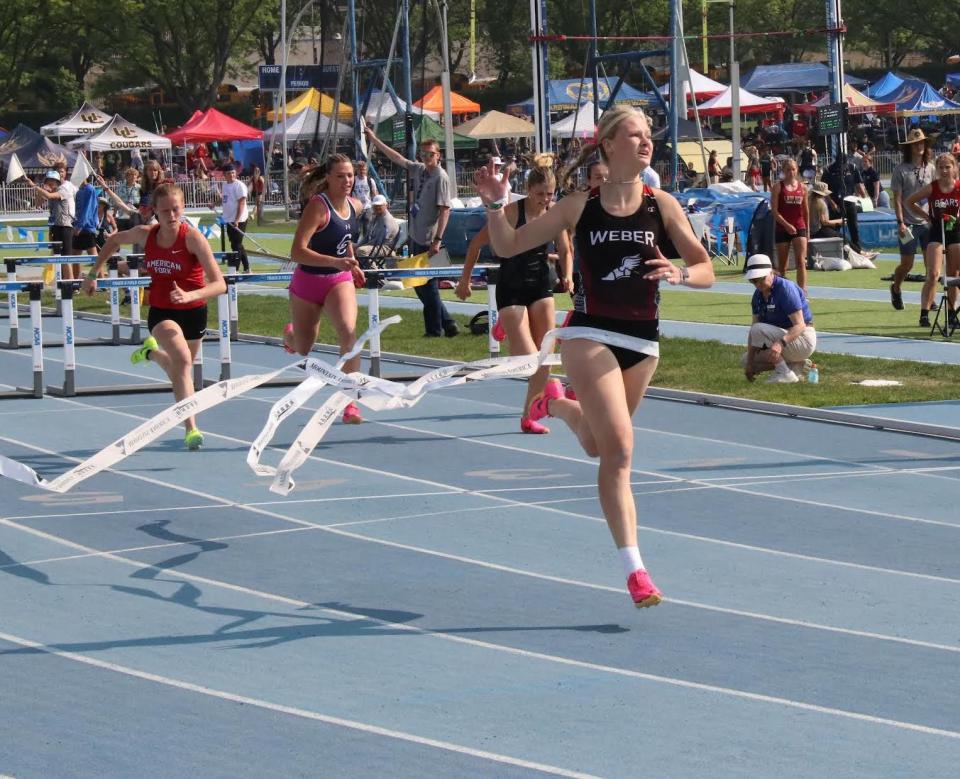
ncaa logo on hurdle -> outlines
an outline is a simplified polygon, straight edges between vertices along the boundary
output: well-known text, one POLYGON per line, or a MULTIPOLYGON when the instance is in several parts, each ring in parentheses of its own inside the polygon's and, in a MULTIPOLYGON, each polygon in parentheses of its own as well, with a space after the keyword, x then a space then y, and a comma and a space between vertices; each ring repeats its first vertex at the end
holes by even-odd
POLYGON ((74 345, 74 337, 73 326, 67 325, 64 330, 64 337, 65 345, 74 345))
POLYGON ((41 327, 33 327, 33 346, 41 346, 41 327))
POLYGON ((220 319, 220 334, 221 338, 225 339, 229 338, 229 321, 225 318, 220 319))

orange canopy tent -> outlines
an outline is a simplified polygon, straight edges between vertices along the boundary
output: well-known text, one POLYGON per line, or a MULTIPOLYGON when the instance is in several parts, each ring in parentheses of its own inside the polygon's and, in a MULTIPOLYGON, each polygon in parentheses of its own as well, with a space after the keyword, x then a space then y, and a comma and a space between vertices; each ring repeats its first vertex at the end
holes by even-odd
MULTIPOLYGON (((414 105, 442 115, 444 110, 442 89, 440 85, 436 85, 418 100, 414 102, 414 105)), ((480 105, 452 91, 450 95, 452 110, 452 114, 457 115, 472 113, 479 113, 481 109, 480 105)))

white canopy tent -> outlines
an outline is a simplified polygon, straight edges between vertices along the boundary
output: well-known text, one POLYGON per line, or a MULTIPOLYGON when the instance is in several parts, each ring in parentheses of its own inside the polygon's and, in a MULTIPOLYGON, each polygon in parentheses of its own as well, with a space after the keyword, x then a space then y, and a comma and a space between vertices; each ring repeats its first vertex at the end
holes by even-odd
MULTIPOLYGON (((272 127, 264 132, 264 142, 271 142, 275 139, 279 144, 284 136, 284 124, 286 124, 286 138, 288 143, 294 141, 311 140, 317 136, 326 136, 332 120, 328 115, 319 112, 311 107, 291 116, 283 123, 277 124, 276 129, 272 127)), ((335 132, 337 137, 353 138, 353 126, 340 122, 335 122, 335 132)))
MULTIPOLYGON (((367 123, 374 126, 380 122, 393 117, 398 111, 389 94, 378 90, 372 93, 364 118, 367 123)), ((438 120, 440 116, 436 112, 413 105, 410 112, 425 115, 434 120, 438 120)), ((398 98, 402 112, 406 107, 406 103, 398 98)))
POLYGON ((464 135, 479 139, 491 139, 529 137, 535 136, 536 128, 532 123, 495 110, 491 110, 461 124, 454 128, 455 132, 464 135))
MULTIPOLYGON (((576 111, 569 114, 555 123, 551 123, 550 130, 552 137, 567 138, 574 137, 581 138, 592 137, 595 131, 594 114, 594 105, 593 101, 587 101, 576 111)), ((604 114, 601 109, 598 115, 604 114)))
MULTIPOLYGON (((740 88, 739 93, 739 113, 744 114, 783 111, 786 103, 782 98, 771 96, 759 96, 740 88)), ((701 104, 696 108, 701 116, 727 116, 732 114, 732 87, 726 87, 723 92, 701 104)))
MULTIPOLYGON (((692 91, 696 100, 704 100, 715 96, 725 91, 728 87, 690 68, 689 72, 690 80, 683 79, 684 96, 686 97, 692 91)), ((665 97, 669 97, 669 82, 660 88, 661 94, 665 97)))
POLYGON ((103 128, 111 119, 110 115, 105 113, 88 102, 84 102, 80 108, 55 122, 40 127, 41 134, 45 136, 51 136, 59 138, 93 134, 103 128))
POLYGON ((69 142, 67 146, 74 149, 84 148, 90 151, 100 151, 144 149, 171 149, 171 141, 167 138, 147 131, 135 125, 117 114, 112 117, 107 124, 94 134, 81 137, 69 142))

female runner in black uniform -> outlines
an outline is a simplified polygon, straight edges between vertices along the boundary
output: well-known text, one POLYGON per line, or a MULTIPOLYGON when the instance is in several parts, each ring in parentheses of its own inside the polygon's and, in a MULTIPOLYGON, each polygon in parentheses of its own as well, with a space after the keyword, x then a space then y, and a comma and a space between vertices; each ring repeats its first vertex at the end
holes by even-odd
MULTIPOLYGON (((498 324, 502 325, 512 355, 534 354, 539 351, 543 337, 555 325, 555 308, 549 274, 548 244, 544 243, 513 257, 500 260, 500 269, 496 287, 496 302, 498 313, 498 324)), ((556 181, 552 168, 553 155, 544 154, 536 156, 527 181, 527 197, 505 207, 507 219, 516 229, 545 214, 552 204, 556 188, 556 181)), ((542 392, 549 375, 549 366, 544 366, 530 377, 521 420, 521 432, 540 434, 549 432, 549 428, 530 418, 528 412, 531 401, 542 392)), ((484 227, 471 241, 456 292, 460 300, 466 300, 471 294, 470 279, 472 270, 483 246, 489 243, 488 227, 484 227)), ((572 290, 571 257, 566 230, 553 237, 559 258, 558 275, 566 291, 572 290)))
POLYGON ((561 346, 562 361, 578 399, 565 398, 559 381, 549 380, 542 396, 531 403, 530 416, 549 415, 563 419, 577 436, 587 455, 599 457, 598 486, 601 505, 626 573, 628 589, 637 608, 659 604, 662 596, 646 571, 637 546, 636 507, 630 487, 633 435, 631 420, 657 366, 659 281, 702 288, 710 287, 715 277, 707 253, 694 235, 679 203, 669 194, 643 186, 639 172, 650 163, 653 147, 645 115, 628 106, 617 106, 606 111, 599 122, 595 143, 588 143, 570 169, 575 170, 597 150, 612 172, 609 180, 593 191, 572 193, 539 218, 515 230, 503 213, 507 187, 495 179, 490 165, 476 173, 477 190, 489 210, 488 224, 493 248, 498 256, 507 257, 532 249, 566 229, 575 230, 578 257, 574 275, 576 312, 569 325, 625 335, 628 346, 608 346, 592 338, 564 336, 561 346), (678 254, 686 263, 680 267, 667 258, 678 254))

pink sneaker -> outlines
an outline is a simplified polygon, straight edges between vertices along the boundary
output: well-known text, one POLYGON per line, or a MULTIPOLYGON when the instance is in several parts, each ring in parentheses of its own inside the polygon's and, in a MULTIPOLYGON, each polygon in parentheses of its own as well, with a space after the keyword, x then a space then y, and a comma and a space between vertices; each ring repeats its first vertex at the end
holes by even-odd
POLYGON ((564 397, 569 400, 573 401, 577 401, 577 396, 574 390, 571 385, 566 385, 564 388, 564 397))
POLYGON ((553 379, 549 379, 546 384, 543 391, 536 396, 530 405, 527 418, 535 422, 549 415, 549 402, 563 397, 563 387, 559 380, 553 379))
POLYGON ((627 580, 627 586, 636 607, 641 608, 658 605, 662 600, 662 594, 652 581, 648 573, 642 569, 638 569, 631 574, 627 580))
POLYGON ((528 415, 521 418, 521 430, 523 433, 534 434, 546 434, 550 432, 550 429, 536 421, 532 420, 528 415))
POLYGON ((363 420, 359 409, 357 405, 353 403, 349 403, 344 409, 342 417, 343 424, 359 424, 363 422, 363 420))
POLYGON ((502 324, 499 319, 494 325, 491 334, 494 340, 498 342, 503 342, 506 338, 506 333, 504 328, 502 324))
POLYGON ((287 336, 291 336, 292 341, 292 335, 294 331, 293 324, 288 322, 283 331, 284 340, 283 347, 285 351, 289 354, 296 354, 295 350, 290 347, 287 343, 287 336))

